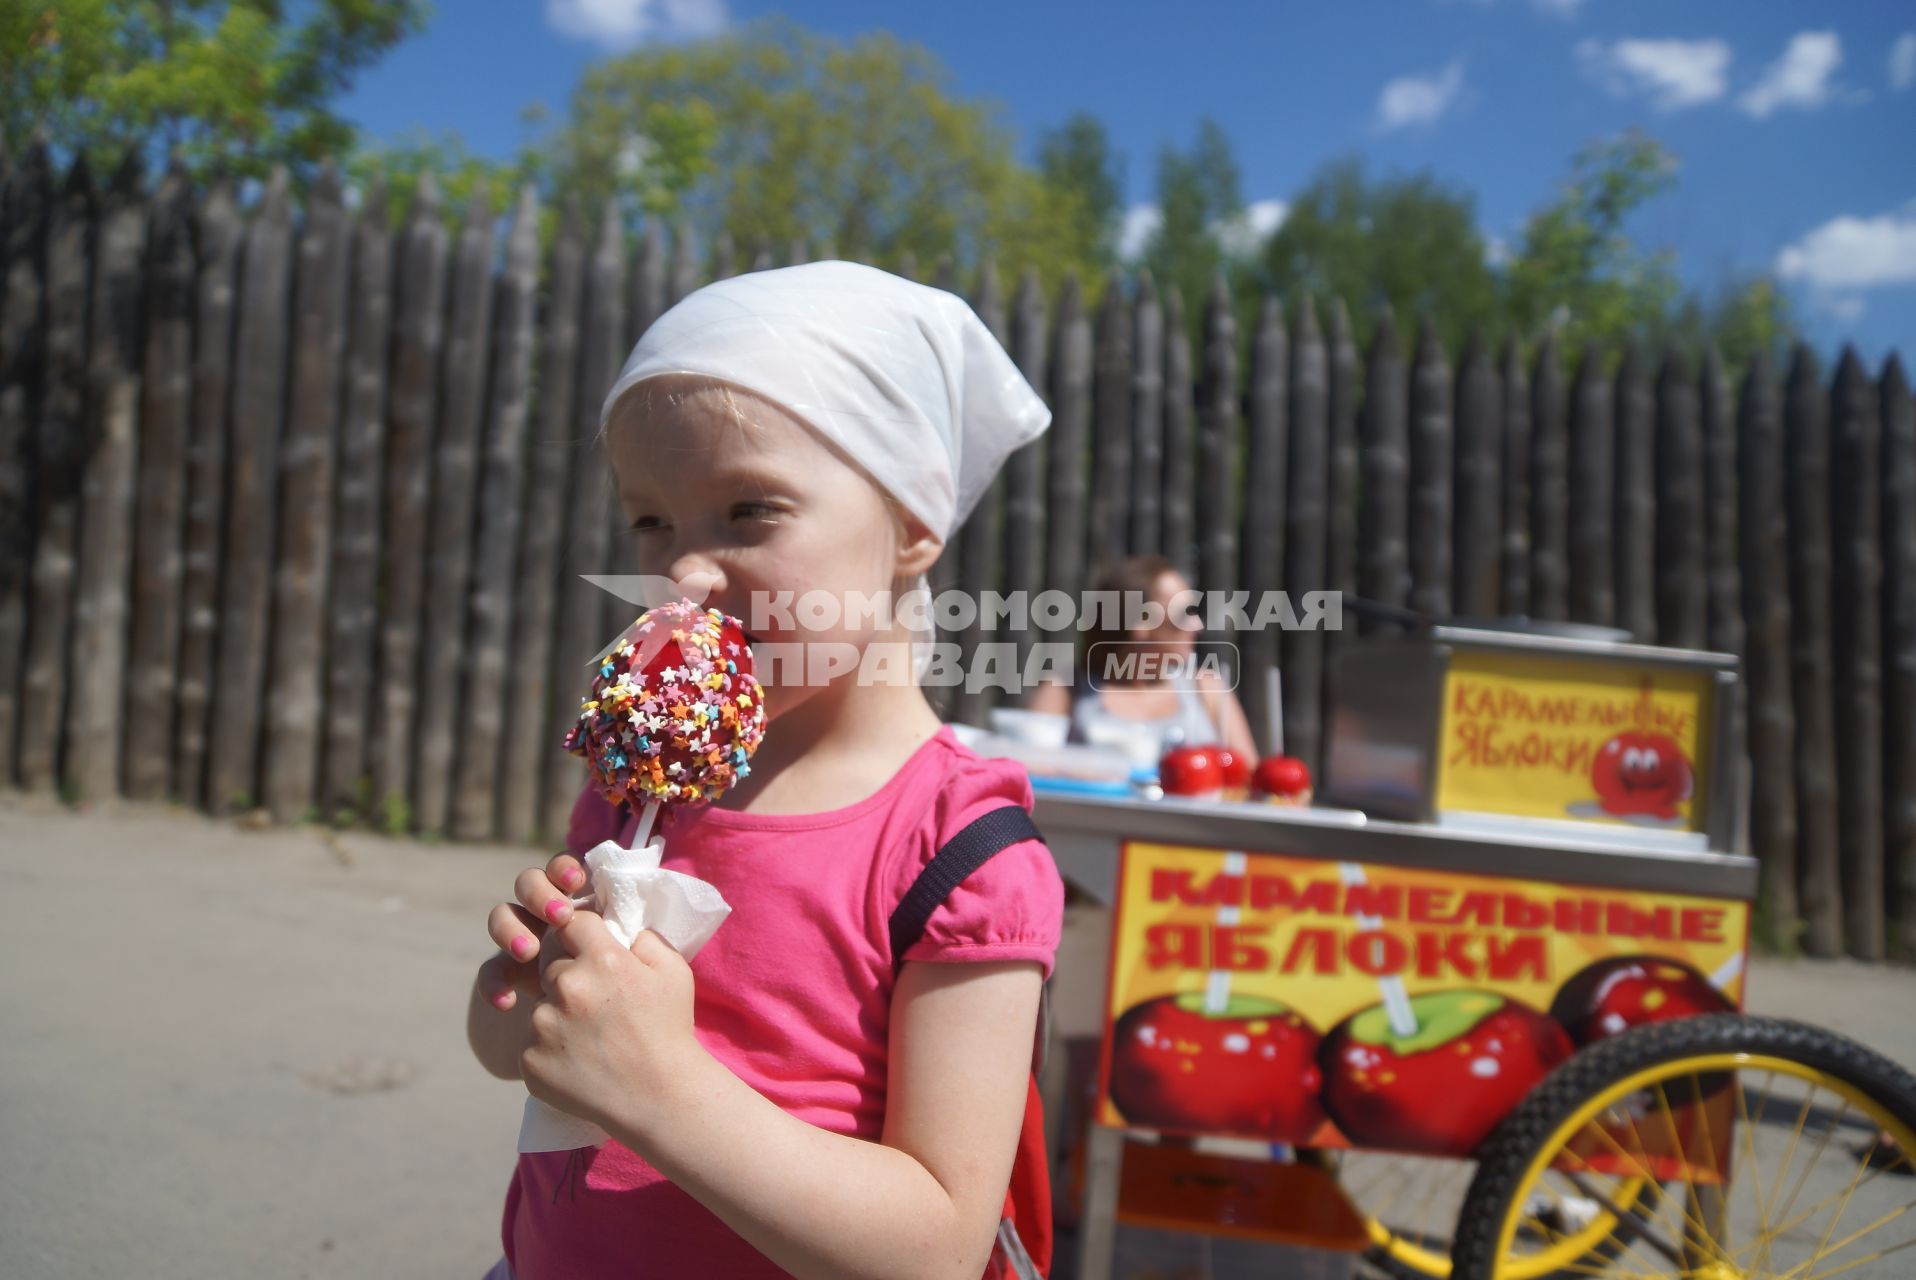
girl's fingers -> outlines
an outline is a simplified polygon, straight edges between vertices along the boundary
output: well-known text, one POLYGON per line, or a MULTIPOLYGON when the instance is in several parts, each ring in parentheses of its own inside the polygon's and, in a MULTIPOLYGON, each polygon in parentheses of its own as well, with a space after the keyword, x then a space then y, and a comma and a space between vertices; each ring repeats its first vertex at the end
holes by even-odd
POLYGON ((546 877, 563 892, 575 897, 586 890, 588 874, 581 860, 570 853, 561 852, 550 859, 545 869, 546 877))
POLYGON ((531 912, 516 904, 500 903, 493 908, 488 918, 488 933, 498 947, 515 960, 522 962, 530 961, 538 954, 540 938, 543 926, 531 912))
POLYGON ((494 956, 482 964, 478 978, 479 994, 500 1011, 509 1011, 518 1003, 520 983, 514 971, 525 971, 529 966, 518 965, 501 956, 494 956))
POLYGON ((548 924, 558 926, 563 925, 571 919, 572 907, 567 894, 559 890, 543 869, 533 868, 522 872, 517 879, 515 889, 517 900, 538 919, 548 924))

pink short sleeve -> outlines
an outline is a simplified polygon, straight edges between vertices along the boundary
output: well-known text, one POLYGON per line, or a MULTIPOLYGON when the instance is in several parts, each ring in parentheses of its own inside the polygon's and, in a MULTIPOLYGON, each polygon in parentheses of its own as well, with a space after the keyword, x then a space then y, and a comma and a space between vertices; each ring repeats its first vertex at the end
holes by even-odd
MULTIPOLYGON (((1027 840, 1005 847, 960 883, 930 916, 922 938, 904 952, 904 960, 942 962, 1033 961, 1041 965, 1045 978, 1051 976, 1062 933, 1064 885, 1048 847, 1040 841, 1027 840)), ((929 837, 909 873, 914 876, 937 849, 976 817, 1010 803, 1030 810, 1031 790, 1023 769, 1011 761, 973 758, 949 776, 937 803, 931 807, 929 837)))
POLYGON ((600 791, 589 783, 582 788, 571 813, 565 842, 566 850, 576 856, 580 856, 605 840, 618 839, 628 816, 627 810, 606 800, 600 791))

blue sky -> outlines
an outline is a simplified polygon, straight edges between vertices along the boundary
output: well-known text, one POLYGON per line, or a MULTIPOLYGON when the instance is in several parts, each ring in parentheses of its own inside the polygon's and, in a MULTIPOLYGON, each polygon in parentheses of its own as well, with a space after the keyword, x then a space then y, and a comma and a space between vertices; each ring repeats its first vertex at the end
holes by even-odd
POLYGON ((1786 281, 1808 333, 1825 354, 1849 340, 1873 363, 1892 349, 1916 355, 1916 7, 1902 2, 1790 4, 1773 0, 1359 0, 1313 3, 1112 0, 885 4, 840 0, 774 5, 754 0, 440 0, 430 29, 360 78, 343 109, 374 135, 455 130, 480 152, 509 154, 525 137, 519 111, 535 101, 562 111, 581 69, 598 56, 648 40, 681 40, 777 11, 823 33, 846 37, 881 28, 931 48, 951 70, 956 93, 995 100, 1028 157, 1042 130, 1083 109, 1103 119, 1124 159, 1134 226, 1147 224, 1158 148, 1190 142, 1203 115, 1217 119, 1235 143, 1246 197, 1265 226, 1324 160, 1357 152, 1375 172, 1428 170, 1476 195, 1481 226, 1492 241, 1514 241, 1526 215, 1551 194, 1580 143, 1640 125, 1679 157, 1679 186, 1644 210, 1631 230, 1644 245, 1674 249, 1685 278, 1706 288, 1739 273, 1774 271, 1786 281))

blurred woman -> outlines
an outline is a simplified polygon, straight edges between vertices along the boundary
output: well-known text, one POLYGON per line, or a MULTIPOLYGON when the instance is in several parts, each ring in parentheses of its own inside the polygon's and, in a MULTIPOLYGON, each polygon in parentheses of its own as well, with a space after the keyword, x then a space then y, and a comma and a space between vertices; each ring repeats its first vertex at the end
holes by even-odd
MULTIPOLYGON (((1100 626, 1081 633, 1084 643, 1071 685, 1044 683, 1030 693, 1027 710, 1070 716, 1069 741, 1118 749, 1140 766, 1154 766, 1165 752, 1178 745, 1221 744, 1254 761, 1258 752, 1246 715, 1230 687, 1216 671, 1198 666, 1195 649, 1202 624, 1188 609, 1172 609, 1173 601, 1190 586, 1167 558, 1153 555, 1128 557, 1105 568, 1091 590, 1117 594, 1121 615, 1133 612, 1133 601, 1151 601, 1164 610, 1163 620, 1151 630, 1100 626)), ((1098 623, 1125 621, 1098 616, 1098 623)))

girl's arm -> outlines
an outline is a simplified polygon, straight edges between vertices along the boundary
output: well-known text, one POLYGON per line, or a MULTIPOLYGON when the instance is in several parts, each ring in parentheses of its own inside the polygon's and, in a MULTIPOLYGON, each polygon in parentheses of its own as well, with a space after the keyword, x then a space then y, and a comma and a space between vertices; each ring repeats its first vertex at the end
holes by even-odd
POLYGON ((823 1130, 787 1114, 698 1047, 663 1098, 635 1099, 605 1127, 781 1267, 803 1280, 894 1280, 903 1274, 927 1280, 977 1280, 989 1263, 1023 1115, 1041 987, 1041 969, 1033 962, 915 963, 905 964, 893 996, 887 1114, 881 1143, 823 1130))

